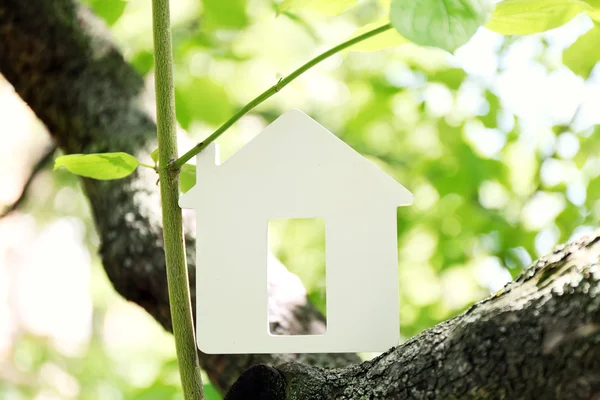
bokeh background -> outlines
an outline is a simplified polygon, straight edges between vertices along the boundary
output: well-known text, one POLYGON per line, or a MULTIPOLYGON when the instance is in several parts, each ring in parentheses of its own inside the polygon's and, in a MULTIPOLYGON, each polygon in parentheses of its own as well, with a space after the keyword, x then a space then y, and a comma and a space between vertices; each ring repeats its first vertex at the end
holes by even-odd
MULTIPOLYGON (((559 29, 527 37, 504 37, 483 28, 453 56, 442 51, 410 45, 396 46, 394 35, 385 34, 321 63, 237 123, 220 141, 223 161, 259 133, 264 126, 289 108, 300 108, 415 193, 415 205, 398 210, 401 333, 404 340, 457 313, 500 288, 534 259, 551 251, 554 245, 594 229, 600 218, 600 118, 600 81, 597 73, 576 75, 562 64, 562 52, 592 25, 583 14, 559 29)), ((0 219, 0 399, 181 399, 173 339, 143 309, 118 297, 104 273, 97 252, 98 240, 88 206, 77 178, 64 170, 52 171, 52 156, 37 169, 38 160, 53 147, 48 134, 7 82, 0 79, 0 208, 6 210, 19 196, 34 168, 35 174, 18 209, 0 219)), ((319 52, 345 40, 367 24, 386 19, 386 2, 364 0, 338 16, 308 9, 277 14, 277 3, 266 0, 179 0, 173 2, 174 46, 178 121, 189 137, 188 145, 205 137, 242 105, 319 52)), ((271 226, 271 247, 275 255, 303 280, 312 300, 326 313, 323 231, 312 221, 283 221, 271 226)), ((126 58, 152 83, 151 2, 144 0, 86 0, 103 20, 126 58)), ((220 398, 207 382, 208 399, 220 398)))

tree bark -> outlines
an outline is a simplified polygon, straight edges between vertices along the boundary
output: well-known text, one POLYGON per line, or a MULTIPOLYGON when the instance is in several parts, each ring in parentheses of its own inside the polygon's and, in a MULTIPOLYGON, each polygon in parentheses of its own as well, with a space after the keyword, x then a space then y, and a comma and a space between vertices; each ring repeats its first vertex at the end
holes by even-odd
MULTIPOLYGON (((96 153, 122 151, 147 159, 156 146, 156 127, 152 116, 153 100, 144 89, 144 81, 126 62, 112 43, 105 27, 88 9, 72 0, 0 0, 0 71, 45 125, 56 142, 65 153, 96 153)), ((89 200, 101 243, 99 251, 107 274, 117 291, 124 297, 140 305, 167 329, 171 329, 161 225, 160 200, 156 184, 157 176, 153 171, 143 168, 124 180, 110 181, 83 179, 85 193, 89 200)), ((271 264, 268 287, 274 300, 269 311, 273 331, 280 333, 318 333, 324 329, 323 316, 307 301, 305 292, 298 278, 277 264, 271 264)), ((355 354, 255 355, 200 355, 201 363, 215 386, 223 392, 249 367, 262 363, 275 365, 294 360, 323 366, 340 367, 361 361, 355 354)), ((186 242, 193 305, 195 303, 195 242, 190 228, 186 225, 186 242)))
POLYGON ((539 260, 496 294, 476 304, 461 315, 438 325, 371 361, 341 369, 329 370, 297 363, 288 363, 275 369, 257 365, 245 372, 231 389, 225 400, 258 399, 280 400, 305 399, 321 400, 398 399, 434 399, 455 400, 486 399, 599 400, 600 393, 600 230, 561 248, 552 254, 539 260))

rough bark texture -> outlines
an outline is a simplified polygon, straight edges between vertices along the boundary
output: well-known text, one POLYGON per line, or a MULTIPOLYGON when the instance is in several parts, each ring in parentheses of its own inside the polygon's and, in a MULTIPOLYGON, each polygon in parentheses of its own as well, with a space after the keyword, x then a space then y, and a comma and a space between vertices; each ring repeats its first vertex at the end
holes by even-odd
MULTIPOLYGON (((89 11, 72 0, 0 0, 0 71, 48 128, 55 141, 65 153, 88 153, 124 151, 147 159, 156 145, 156 129, 142 79, 123 59, 108 37, 105 27, 89 11)), ((124 180, 110 181, 83 180, 101 242, 100 253, 106 271, 116 290, 126 298, 141 305, 167 329, 171 329, 162 239, 160 205, 155 172, 145 169, 124 180)), ((275 299, 270 310, 273 330, 282 333, 298 333, 319 332, 323 329, 323 316, 307 301, 301 282, 281 265, 273 264, 269 276, 269 287, 275 299)), ((354 354, 322 355, 201 355, 201 361, 211 380, 220 390, 225 391, 249 367, 261 363, 277 365, 283 362, 295 360, 317 365, 338 367, 358 362, 359 358, 354 354)), ((195 281, 195 244, 189 231, 186 237, 192 294, 195 281)))
POLYGON ((225 400, 252 399, 255 388, 263 387, 260 382, 271 382, 272 386, 281 388, 278 396, 268 399, 334 399, 338 400, 377 399, 436 399, 453 400, 486 399, 599 400, 600 394, 600 231, 558 249, 552 254, 536 262, 515 280, 493 296, 475 305, 458 317, 440 324, 371 361, 337 370, 326 370, 292 362, 278 367, 279 375, 255 366, 243 375, 255 378, 244 392, 242 377, 225 400))

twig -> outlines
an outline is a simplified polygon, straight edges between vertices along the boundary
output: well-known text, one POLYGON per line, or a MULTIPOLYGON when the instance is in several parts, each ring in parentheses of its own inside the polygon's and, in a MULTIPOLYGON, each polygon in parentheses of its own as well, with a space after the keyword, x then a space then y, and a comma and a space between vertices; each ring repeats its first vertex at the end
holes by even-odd
POLYGON ((12 204, 8 205, 4 208, 0 214, 0 218, 5 217, 17 209, 18 209, 25 199, 29 188, 31 184, 39 172, 44 169, 51 160, 52 160, 57 149, 57 145, 52 145, 36 163, 33 167, 29 176, 27 180, 24 185, 20 195, 12 204))
POLYGON ((331 56, 351 46, 388 30, 393 27, 388 23, 342 43, 322 53, 297 69, 286 77, 278 81, 275 85, 271 87, 247 104, 222 125, 206 139, 203 142, 199 143, 174 162, 171 167, 175 170, 179 170, 184 164, 214 141, 238 120, 254 108, 278 92, 309 69, 331 56))

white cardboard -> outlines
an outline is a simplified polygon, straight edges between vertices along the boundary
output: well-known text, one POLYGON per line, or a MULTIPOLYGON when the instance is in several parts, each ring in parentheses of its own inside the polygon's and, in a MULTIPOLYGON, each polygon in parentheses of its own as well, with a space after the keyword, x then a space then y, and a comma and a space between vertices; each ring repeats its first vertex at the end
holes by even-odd
POLYGON ((399 343, 399 295, 398 290, 396 208, 412 204, 413 196, 409 191, 304 113, 295 109, 285 113, 223 164, 219 165, 217 148, 212 144, 197 156, 197 185, 180 198, 180 207, 196 209, 197 225, 196 299, 197 303, 197 345, 201 351, 211 354, 242 353, 280 353, 369 352, 384 351, 399 343), (267 288, 268 220, 277 218, 321 218, 325 221, 326 245, 327 331, 322 335, 273 336, 269 330, 267 311, 267 288))

